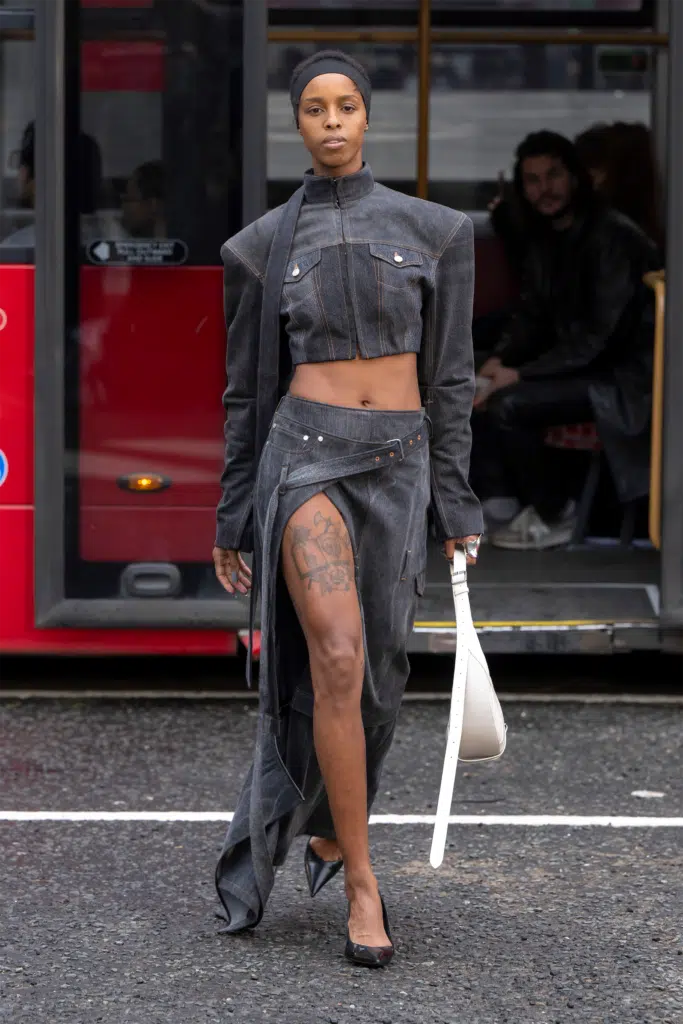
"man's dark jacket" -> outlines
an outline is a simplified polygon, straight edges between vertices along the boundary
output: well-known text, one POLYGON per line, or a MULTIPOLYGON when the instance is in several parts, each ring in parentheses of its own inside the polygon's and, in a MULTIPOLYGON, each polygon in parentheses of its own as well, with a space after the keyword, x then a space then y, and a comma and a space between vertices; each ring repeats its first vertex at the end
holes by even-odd
POLYGON ((630 219, 604 206, 578 216, 569 230, 557 231, 545 225, 530 233, 525 240, 522 271, 523 289, 519 309, 508 325, 496 352, 506 366, 519 368, 522 379, 555 379, 561 377, 579 377, 589 381, 589 392, 597 426, 621 501, 629 501, 649 493, 649 447, 654 326, 654 305, 651 292, 643 282, 644 274, 661 266, 656 246, 630 219))

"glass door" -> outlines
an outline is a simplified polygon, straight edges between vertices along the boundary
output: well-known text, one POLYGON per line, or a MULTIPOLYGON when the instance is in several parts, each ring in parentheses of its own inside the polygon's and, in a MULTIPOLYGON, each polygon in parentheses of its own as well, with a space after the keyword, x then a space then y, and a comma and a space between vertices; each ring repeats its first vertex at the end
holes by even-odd
POLYGON ((225 385, 225 333, 222 308, 221 243, 242 227, 243 75, 242 0, 212 2, 141 0, 66 0, 47 12, 43 30, 55 50, 52 63, 59 70, 59 40, 64 39, 65 96, 58 145, 64 170, 61 236, 53 243, 64 252, 63 279, 49 278, 63 308, 63 335, 52 319, 45 345, 62 377, 43 384, 61 392, 61 459, 46 468, 51 506, 36 509, 42 529, 62 546, 59 568, 60 601, 45 596, 40 606, 51 603, 47 616, 67 624, 112 621, 122 624, 211 623, 229 626, 246 622, 246 609, 222 594, 210 563, 223 454, 221 393, 225 385), (55 536, 55 507, 61 507, 61 535, 55 536))

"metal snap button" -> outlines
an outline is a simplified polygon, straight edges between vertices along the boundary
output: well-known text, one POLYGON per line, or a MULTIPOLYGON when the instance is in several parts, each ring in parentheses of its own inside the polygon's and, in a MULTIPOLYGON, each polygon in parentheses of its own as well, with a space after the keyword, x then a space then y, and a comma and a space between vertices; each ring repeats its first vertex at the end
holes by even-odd
POLYGON ((396 263, 403 263, 403 257, 397 252, 395 252, 393 257, 396 263))
POLYGON ((300 272, 300 268, 299 267, 296 263, 292 271, 292 276, 295 277, 299 276, 300 272))
POLYGON ((418 441, 419 440, 421 440, 421 436, 419 433, 417 436, 418 441))
POLYGON ((395 452, 391 452, 389 453, 390 457, 394 457, 395 452))
POLYGON ((413 445, 413 441, 411 438, 409 441, 409 445, 413 445))
POLYGON ((321 442, 323 441, 323 436, 321 435, 318 436, 318 441, 321 442))
POLYGON ((375 456, 375 462, 380 461, 380 457, 378 455, 376 458, 375 456))
POLYGON ((305 441, 309 440, 309 435, 303 435, 303 440, 305 441))

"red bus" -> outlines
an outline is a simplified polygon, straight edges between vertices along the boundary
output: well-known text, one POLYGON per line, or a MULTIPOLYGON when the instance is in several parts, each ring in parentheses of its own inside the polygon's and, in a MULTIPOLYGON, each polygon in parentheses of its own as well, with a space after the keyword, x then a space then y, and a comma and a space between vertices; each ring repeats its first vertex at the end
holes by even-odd
MULTIPOLYGON (((373 80, 373 130, 367 153, 376 177, 388 185, 469 211, 477 233, 477 315, 505 304, 513 288, 501 251, 489 228, 486 207, 520 137, 543 126, 574 135, 595 121, 631 120, 650 124, 667 184, 667 278, 678 281, 683 264, 683 105, 666 99, 683 96, 683 7, 640 0, 546 3, 541 0, 19 0, 0 0, 0 71, 2 190, 0 194, 0 652, 235 653, 248 622, 248 603, 220 592, 210 561, 222 450, 224 363, 220 245, 225 238, 291 194, 306 167, 286 97, 289 70, 302 56, 323 45, 342 45, 366 62, 373 80)), ((619 509, 595 439, 577 456, 584 529, 567 548, 533 554, 485 549, 472 584, 473 611, 488 651, 609 651, 642 648, 680 650, 683 643, 683 462, 677 449, 683 434, 682 290, 673 288, 664 307, 664 276, 657 280, 660 313, 654 394, 652 488, 649 507, 619 509)), ((456 639, 448 577, 436 550, 412 639, 415 651, 451 651, 456 639)))

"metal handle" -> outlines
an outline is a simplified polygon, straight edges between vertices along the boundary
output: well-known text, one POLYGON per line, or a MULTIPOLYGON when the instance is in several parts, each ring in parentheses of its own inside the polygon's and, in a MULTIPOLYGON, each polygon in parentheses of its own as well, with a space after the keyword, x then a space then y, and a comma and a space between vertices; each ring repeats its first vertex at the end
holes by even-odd
POLYGON ((664 370, 664 324, 666 287, 664 270, 647 273, 643 278, 647 285, 654 290, 656 310, 653 367, 651 434, 650 482, 649 507, 649 534, 651 542, 658 551, 661 547, 661 514, 662 468, 663 402, 664 370))

